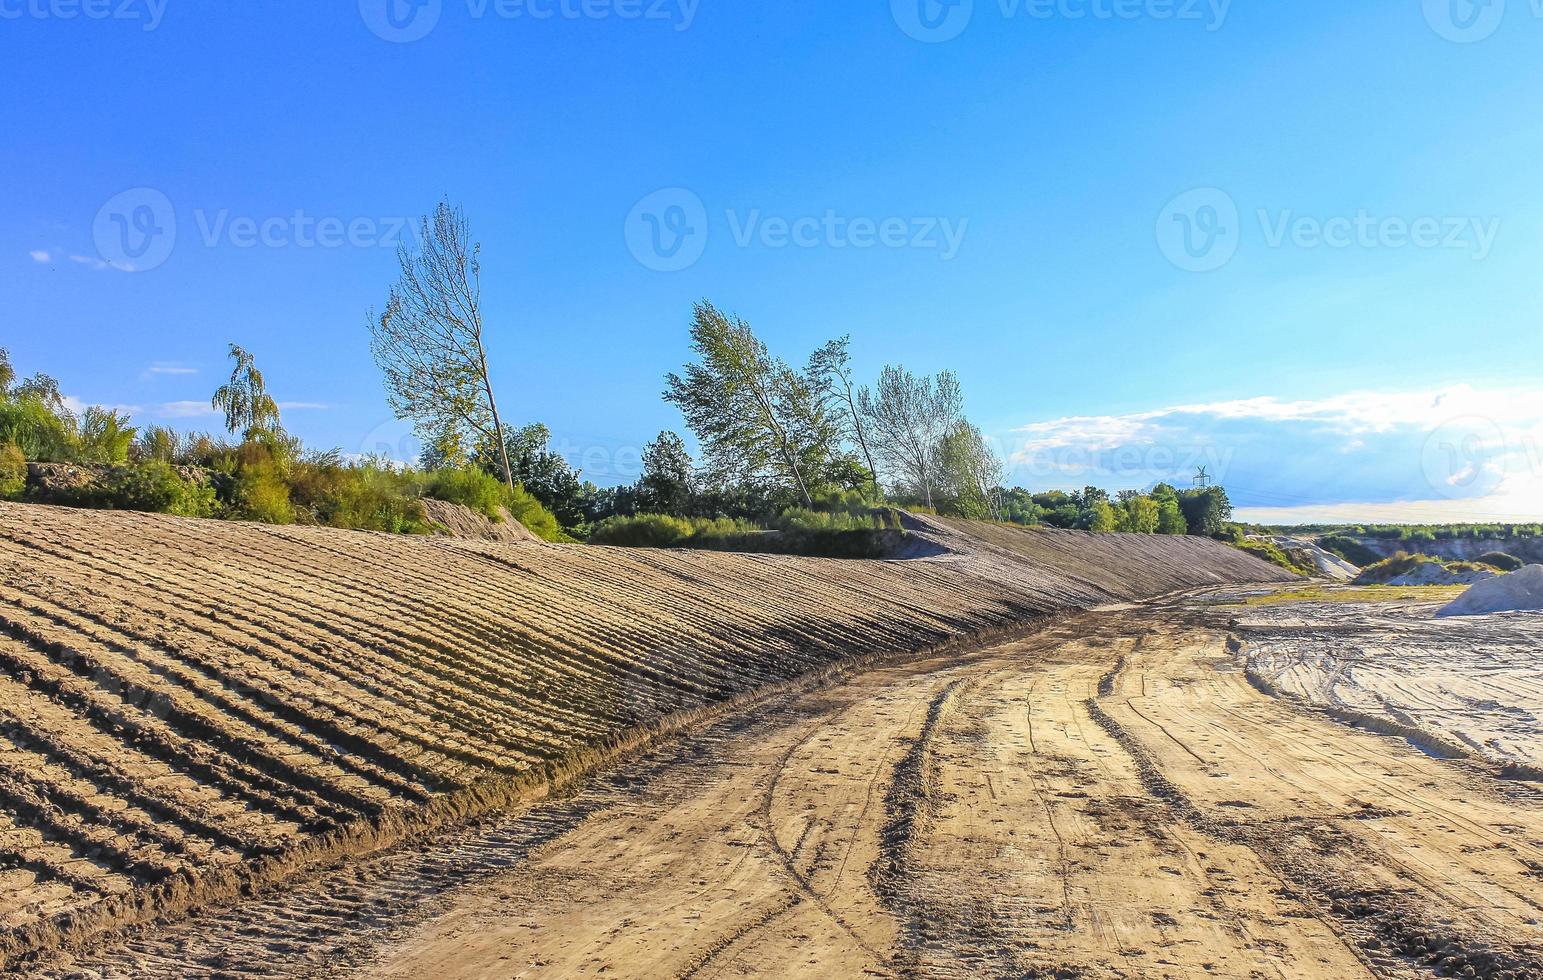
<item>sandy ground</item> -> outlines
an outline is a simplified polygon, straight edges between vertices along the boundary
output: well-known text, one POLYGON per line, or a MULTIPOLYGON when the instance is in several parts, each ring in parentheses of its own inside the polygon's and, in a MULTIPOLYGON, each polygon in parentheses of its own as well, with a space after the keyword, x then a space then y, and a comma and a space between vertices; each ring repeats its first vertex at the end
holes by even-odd
POLYGON ((1225 607, 1181 604, 1083 613, 973 657, 940 659, 856 675, 817 692, 777 697, 613 769, 570 797, 313 878, 298 887, 192 919, 39 973, 102 976, 623 977, 868 976, 1093 978, 1543 976, 1543 801, 1534 783, 1503 779, 1479 764, 1433 758, 1402 739, 1351 728, 1251 685, 1225 607))
POLYGON ((1329 602, 1255 608, 1239 614, 1239 626, 1248 643, 1248 669, 1265 686, 1331 708, 1379 718, 1429 737, 1430 747, 1449 746, 1476 753, 1498 763, 1524 766, 1543 774, 1543 613, 1525 613, 1437 619, 1441 603, 1344 604, 1329 602))
POLYGON ((969 537, 968 528, 913 520, 914 560, 861 561, 433 539, 0 503, 0 964, 249 891, 342 856, 358 855, 518 803, 646 738, 784 684, 802 684, 855 662, 903 657, 1011 632, 1047 613, 1224 582, 1280 581, 1284 572, 1211 540, 1052 532, 1020 533, 998 548, 969 537))

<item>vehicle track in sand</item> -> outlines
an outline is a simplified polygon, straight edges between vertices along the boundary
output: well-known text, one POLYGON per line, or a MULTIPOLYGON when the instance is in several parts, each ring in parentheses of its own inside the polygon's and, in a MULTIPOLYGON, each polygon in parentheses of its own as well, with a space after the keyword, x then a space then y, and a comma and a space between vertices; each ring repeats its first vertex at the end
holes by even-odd
POLYGON ((508 977, 536 976, 1307 977, 1543 977, 1543 929, 1537 904, 1543 843, 1543 799, 1529 786, 1495 778, 1473 764, 1430 757, 1397 738, 1356 730, 1262 694, 1245 677, 1224 620, 1191 603, 1084 613, 970 657, 939 658, 863 672, 818 690, 774 697, 610 769, 573 794, 427 844, 313 876, 292 887, 40 969, 39 976, 219 976, 508 977))

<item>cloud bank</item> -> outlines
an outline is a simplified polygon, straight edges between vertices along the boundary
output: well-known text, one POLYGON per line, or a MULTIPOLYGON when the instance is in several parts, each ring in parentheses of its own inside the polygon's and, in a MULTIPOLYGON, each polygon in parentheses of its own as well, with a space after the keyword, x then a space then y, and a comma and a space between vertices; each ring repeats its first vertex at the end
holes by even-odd
POLYGON ((1227 487, 1242 519, 1268 523, 1355 522, 1533 521, 1543 519, 1543 388, 1485 388, 1455 385, 1433 389, 1396 392, 1356 392, 1316 399, 1286 399, 1272 396, 1176 406, 1116 416, 1076 416, 1027 424, 1011 431, 1005 450, 1013 480, 1026 486, 1074 488, 1085 484, 1143 488, 1163 479, 1187 487, 1199 466, 1227 487))

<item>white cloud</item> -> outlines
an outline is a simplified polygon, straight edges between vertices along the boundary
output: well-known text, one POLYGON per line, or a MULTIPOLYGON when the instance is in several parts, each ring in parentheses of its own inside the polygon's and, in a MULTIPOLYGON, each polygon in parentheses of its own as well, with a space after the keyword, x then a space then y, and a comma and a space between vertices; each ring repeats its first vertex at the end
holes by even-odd
POLYGON ((1073 416, 1015 428, 1006 453, 1015 479, 1027 486, 1075 487, 1089 482, 1114 488, 1143 487, 1162 479, 1187 485, 1196 468, 1204 464, 1240 506, 1240 516, 1324 513, 1321 508, 1359 507, 1357 520, 1375 520, 1382 509, 1396 509, 1406 521, 1427 513, 1429 521, 1497 520, 1501 514, 1530 519, 1543 512, 1543 387, 1479 388, 1468 384, 1399 392, 1355 392, 1316 399, 1287 399, 1271 396, 1175 406, 1114 416, 1073 416))
POLYGON ((158 417, 168 419, 182 419, 214 416, 218 414, 208 401, 185 400, 163 403, 151 413, 158 417))
MULTIPOLYGON (((115 268, 112 265, 98 258, 89 256, 79 255, 70 255, 69 260, 74 263, 96 271, 105 271, 115 268)), ((132 271, 132 267, 126 267, 127 271, 132 271)))
POLYGON ((188 376, 197 374, 199 369, 177 362, 153 362, 142 374, 142 380, 157 376, 188 376))
POLYGON ((42 264, 49 263, 52 259, 51 254, 45 250, 33 250, 28 253, 33 261, 42 264))

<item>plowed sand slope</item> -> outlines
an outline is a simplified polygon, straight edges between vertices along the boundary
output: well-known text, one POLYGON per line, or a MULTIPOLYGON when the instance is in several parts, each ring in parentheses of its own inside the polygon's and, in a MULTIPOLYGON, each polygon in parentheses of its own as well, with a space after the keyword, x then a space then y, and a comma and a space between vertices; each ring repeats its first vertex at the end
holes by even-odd
POLYGON ((1035 615, 1225 581, 1277 581, 1281 572, 1212 541, 1019 533, 998 548, 976 547, 963 525, 915 524, 936 557, 879 562, 464 542, 0 504, 0 959, 184 907, 286 874, 310 860, 363 850, 512 800, 670 718, 856 658, 910 652, 1014 626, 1035 615))
POLYGON ((1344 980, 1361 977, 1542 977, 1543 801, 1536 788, 1467 764, 1432 758, 1400 739, 1353 729, 1250 685, 1226 626, 1231 612, 1174 605, 1082 613, 976 655, 920 659, 859 673, 816 691, 777 696, 618 767, 566 799, 533 807, 417 849, 402 849, 221 913, 203 915, 70 965, 54 974, 146 978, 336 976, 502 980, 511 977, 857 977, 1344 980))

